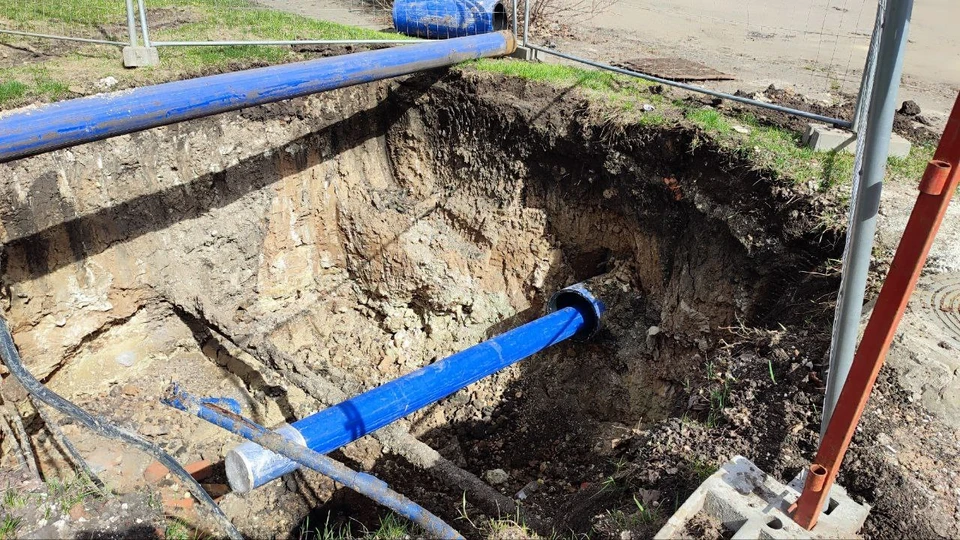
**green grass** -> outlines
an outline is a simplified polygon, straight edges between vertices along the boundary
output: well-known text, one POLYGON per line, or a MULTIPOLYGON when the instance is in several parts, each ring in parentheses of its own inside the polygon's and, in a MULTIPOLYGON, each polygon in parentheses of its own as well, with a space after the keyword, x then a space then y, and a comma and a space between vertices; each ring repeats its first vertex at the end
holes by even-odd
POLYGON ((2 503, 4 508, 12 510, 23 507, 29 500, 29 495, 21 492, 11 487, 4 492, 2 503))
POLYGON ((167 522, 164 530, 164 540, 195 540, 200 537, 199 532, 184 521, 177 518, 167 520, 167 522))
POLYGON ((345 524, 335 524, 330 522, 330 513, 322 527, 311 527, 308 519, 300 528, 298 536, 299 540, 351 540, 355 538, 382 540, 397 540, 424 537, 420 529, 402 517, 391 512, 379 517, 378 527, 371 529, 360 523, 355 523, 360 530, 355 534, 349 522, 345 524))
POLYGON ((69 512, 72 507, 90 497, 100 497, 100 491, 92 481, 85 474, 80 474, 68 480, 64 480, 56 478, 52 478, 46 481, 49 496, 48 505, 52 506, 56 504, 61 512, 69 512))
MULTIPOLYGON (((576 88, 588 96, 605 103, 611 110, 607 117, 646 126, 663 126, 681 118, 698 127, 713 140, 735 151, 761 168, 797 183, 811 182, 821 192, 849 186, 852 179, 854 156, 845 152, 816 152, 802 145, 800 134, 776 127, 762 125, 753 114, 730 115, 712 108, 688 103, 680 99, 669 101, 651 91, 653 84, 639 79, 612 73, 563 65, 525 62, 509 59, 482 59, 471 64, 475 69, 541 82, 568 89, 576 88), (642 111, 641 104, 654 105, 654 111, 642 111)), ((935 148, 928 145, 915 145, 907 159, 889 158, 887 178, 896 181, 918 182, 935 148)), ((695 145, 706 141, 696 140, 695 145)))
POLYGON ((686 112, 686 118, 703 129, 714 134, 726 135, 733 131, 733 128, 729 118, 725 116, 715 109, 705 108, 699 109, 688 109, 686 112))
POLYGON ((635 515, 636 517, 641 523, 646 524, 654 522, 659 518, 658 512, 656 508, 652 508, 645 506, 637 499, 636 495, 634 495, 633 500, 638 510, 635 515))
POLYGON ((22 518, 9 515, 5 515, 0 522, 0 540, 4 540, 16 538, 16 532, 19 528, 22 522, 22 518))
POLYGON ((367 532, 366 537, 381 540, 398 540, 407 538, 411 538, 411 534, 410 525, 408 521, 391 512, 384 516, 380 516, 379 525, 375 530, 367 532))
POLYGON ((646 104, 658 105, 664 101, 662 95, 649 91, 655 85, 644 80, 604 71, 583 69, 564 65, 529 62, 508 59, 482 59, 469 63, 471 67, 482 72, 496 73, 517 78, 549 84, 567 89, 574 88, 593 96, 599 97, 625 111, 637 111, 642 110, 640 106, 646 104))
POLYGON ((65 82, 57 79, 52 76, 48 69, 42 66, 18 66, 16 67, 0 69, 0 99, 0 105, 7 103, 15 104, 27 99, 49 101, 55 101, 65 98, 70 94, 69 85, 65 82))
POLYGON ((7 80, 0 82, 0 105, 8 101, 21 99, 28 92, 29 88, 27 85, 17 80, 7 80))
POLYGON ((719 469, 718 468, 699 458, 697 458, 690 462, 689 461, 690 469, 696 479, 698 484, 703 482, 719 469))
MULTIPOLYGON (((91 83, 107 76, 114 76, 120 83, 119 88, 148 84, 198 75, 215 70, 234 69, 255 64, 274 64, 305 59, 307 55, 286 46, 230 46, 165 47, 160 49, 161 66, 125 71, 121 66, 119 49, 114 46, 73 44, 72 52, 64 56, 59 50, 39 68, 20 66, 0 68, 0 106, 15 107, 34 101, 54 101, 71 96, 70 87, 75 85, 86 93, 96 91, 91 83), (41 73, 39 78, 32 72, 38 69, 41 73)), ((147 20, 165 23, 153 25, 150 38, 154 41, 380 39, 411 39, 406 36, 333 23, 268 9, 248 0, 150 0, 147 20)), ((15 28, 88 37, 127 41, 124 2, 114 0, 32 0, 28 2, 0 2, 0 24, 7 23, 15 28)), ((40 51, 57 43, 48 40, 27 40, 40 51)), ((0 42, 11 42, 25 39, 0 34, 0 42)))

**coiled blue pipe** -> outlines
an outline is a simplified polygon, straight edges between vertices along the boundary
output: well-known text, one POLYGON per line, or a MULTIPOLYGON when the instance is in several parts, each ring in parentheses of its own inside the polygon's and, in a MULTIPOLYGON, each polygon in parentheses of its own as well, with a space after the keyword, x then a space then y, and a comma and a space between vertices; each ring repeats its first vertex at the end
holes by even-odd
POLYGON ((429 42, 191 79, 66 101, 11 113, 0 118, 0 162, 219 113, 446 66, 472 59, 510 54, 515 48, 515 40, 508 31, 437 42, 429 42))
MULTIPOLYGON (((454 393, 458 390, 550 346, 575 336, 588 336, 596 330, 605 306, 580 284, 558 292, 551 301, 552 313, 432 364, 307 417, 281 429, 276 432, 319 453, 325 454, 454 393)), ((226 458, 227 476, 233 491, 244 493, 296 469, 296 463, 272 453, 253 443, 245 443, 230 451, 226 458)))
POLYGON ((401 33, 411 36, 434 39, 444 39, 475 35, 503 30, 507 28, 506 10, 500 0, 395 0, 392 11, 394 27, 401 33))

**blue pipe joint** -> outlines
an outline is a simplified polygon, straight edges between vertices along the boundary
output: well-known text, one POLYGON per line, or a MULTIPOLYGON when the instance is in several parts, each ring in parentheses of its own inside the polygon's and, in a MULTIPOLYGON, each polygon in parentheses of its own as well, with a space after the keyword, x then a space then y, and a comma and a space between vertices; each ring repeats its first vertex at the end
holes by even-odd
POLYGON ((584 317, 584 323, 582 327, 571 339, 582 342, 590 339, 595 336, 601 326, 601 317, 607 308, 603 301, 593 295, 585 284, 581 282, 562 289, 554 293, 549 300, 547 306, 547 314, 569 307, 574 307, 584 317))

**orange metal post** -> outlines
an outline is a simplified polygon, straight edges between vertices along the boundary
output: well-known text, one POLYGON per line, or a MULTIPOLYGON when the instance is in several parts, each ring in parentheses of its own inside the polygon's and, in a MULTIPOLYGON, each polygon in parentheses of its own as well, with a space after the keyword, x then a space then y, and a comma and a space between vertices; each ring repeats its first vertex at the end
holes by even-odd
POLYGON ((920 185, 920 192, 855 356, 846 382, 816 456, 810 467, 803 491, 790 511, 794 521, 808 530, 815 526, 844 456, 851 441, 908 301, 915 287, 935 236, 960 179, 960 96, 958 96, 933 160, 929 164, 920 185))

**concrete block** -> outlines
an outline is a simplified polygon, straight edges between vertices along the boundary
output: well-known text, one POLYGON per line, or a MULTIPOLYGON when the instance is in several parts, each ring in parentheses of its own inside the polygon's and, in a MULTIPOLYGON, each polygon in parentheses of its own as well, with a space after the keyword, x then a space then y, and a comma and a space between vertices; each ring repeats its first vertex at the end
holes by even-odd
POLYGON ((509 56, 511 57, 529 61, 533 61, 538 60, 538 51, 521 45, 517 45, 516 50, 509 56))
POLYGON ((801 539, 856 538, 871 507, 855 503, 841 486, 833 485, 829 501, 815 528, 809 532, 794 523, 787 513, 788 507, 798 499, 804 479, 799 476, 786 486, 769 476, 744 457, 736 456, 705 481, 687 500, 655 535, 656 539, 670 539, 690 536, 686 532, 687 522, 696 516, 703 514, 721 522, 733 539, 801 539))
POLYGON ((153 47, 141 47, 125 46, 122 51, 124 66, 128 68, 151 66, 159 64, 159 57, 157 48, 153 47))
MULTIPOLYGON (((808 124, 802 140, 805 145, 817 151, 824 151, 843 150, 851 154, 855 153, 856 147, 857 135, 849 131, 821 124, 808 124)), ((907 156, 911 150, 912 144, 900 135, 892 133, 889 148, 889 156, 902 158, 907 156)))

